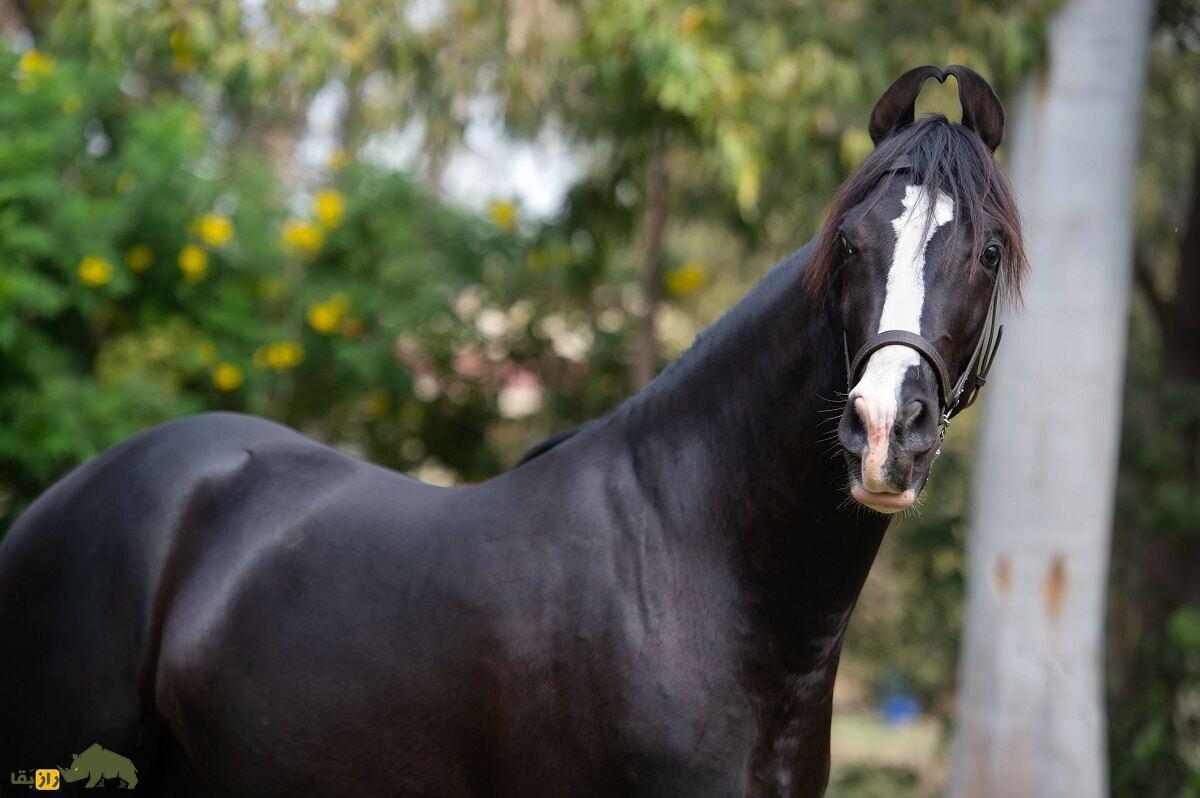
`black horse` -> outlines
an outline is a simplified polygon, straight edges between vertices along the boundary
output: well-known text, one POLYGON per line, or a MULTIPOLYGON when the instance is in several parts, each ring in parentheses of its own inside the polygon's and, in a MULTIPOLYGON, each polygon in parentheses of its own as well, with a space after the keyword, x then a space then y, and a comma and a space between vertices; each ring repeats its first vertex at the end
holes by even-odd
POLYGON ((1015 292, 1024 269, 1017 209, 992 153, 1002 137, 1003 111, 987 83, 970 69, 924 67, 904 74, 877 103, 869 128, 878 147, 843 185, 819 237, 776 267, 681 359, 617 411, 543 448, 517 468, 476 486, 436 488, 344 455, 268 421, 231 414, 204 415, 164 424, 127 440, 66 476, 27 510, 0 546, 0 754, 0 772, 59 764, 95 742, 132 760, 146 794, 262 796, 817 796, 828 780, 832 688, 846 626, 892 512, 913 503, 937 454, 943 422, 977 389, 999 285, 1015 292), (961 124, 935 116, 914 120, 914 101, 925 78, 955 76, 964 110, 961 124), (834 442, 821 427, 832 407, 841 415, 834 442))

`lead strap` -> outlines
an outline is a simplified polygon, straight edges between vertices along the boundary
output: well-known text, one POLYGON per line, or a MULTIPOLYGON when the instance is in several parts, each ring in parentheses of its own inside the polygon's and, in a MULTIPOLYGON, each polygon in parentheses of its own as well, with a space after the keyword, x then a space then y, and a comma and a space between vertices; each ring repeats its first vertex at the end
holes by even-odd
POLYGON ((986 379, 996 355, 1003 332, 1003 325, 996 328, 994 336, 992 333, 997 311, 999 292, 999 277, 997 276, 979 338, 967 365, 955 386, 954 393, 943 417, 943 426, 948 424, 950 418, 973 404, 981 387, 986 383, 986 379), (967 395, 966 402, 959 403, 965 391, 967 395))

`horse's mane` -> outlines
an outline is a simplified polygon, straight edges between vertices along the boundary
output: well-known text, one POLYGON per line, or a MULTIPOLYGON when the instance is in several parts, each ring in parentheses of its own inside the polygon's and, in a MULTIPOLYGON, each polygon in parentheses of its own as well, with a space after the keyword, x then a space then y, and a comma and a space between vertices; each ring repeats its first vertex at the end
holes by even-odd
POLYGON ((825 295, 839 258, 838 233, 845 214, 866 199, 880 181, 891 181, 898 160, 907 156, 912 182, 926 187, 931 193, 943 192, 953 200, 955 211, 949 242, 960 223, 967 224, 972 235, 973 250, 978 253, 984 246, 984 216, 991 216, 998 222, 1006 251, 1001 268, 1003 289, 1013 301, 1019 301, 1023 282, 1028 269, 1021 230, 1021 219, 1012 188, 989 149, 975 132, 938 114, 931 114, 882 140, 875 150, 850 174, 837 193, 819 235, 806 271, 807 289, 815 302, 825 295))
POLYGON ((576 435, 587 427, 587 424, 572 428, 552 435, 529 448, 518 461, 517 466, 523 465, 576 435))
MULTIPOLYGON (((809 295, 817 302, 824 295, 839 259, 838 230, 845 214, 868 197, 880 182, 892 179, 898 159, 907 156, 912 181, 952 197, 956 211, 950 232, 965 222, 970 228, 976 253, 984 247, 984 215, 997 219, 1006 248, 1001 277, 1003 289, 1013 300, 1019 300, 1027 268, 1019 213, 1011 186, 990 151, 975 132, 940 115, 927 115, 915 124, 889 136, 852 172, 837 193, 824 224, 813 245, 804 275, 809 295)), ((536 458, 598 422, 561 432, 533 446, 521 459, 518 466, 536 458)), ((695 344, 663 373, 668 374, 705 353, 702 345, 712 328, 699 336, 695 344)), ((726 316, 754 311, 741 303, 726 316)), ((778 266, 763 282, 780 275, 778 266)), ((779 266, 791 265, 795 254, 779 266)))

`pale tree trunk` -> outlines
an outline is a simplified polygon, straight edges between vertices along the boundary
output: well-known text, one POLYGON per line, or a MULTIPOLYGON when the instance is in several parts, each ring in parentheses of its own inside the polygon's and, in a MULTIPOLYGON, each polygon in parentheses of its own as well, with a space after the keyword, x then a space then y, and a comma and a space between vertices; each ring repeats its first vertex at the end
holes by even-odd
POLYGON ((974 485, 965 639, 960 671, 955 750, 949 789, 951 798, 1091 798, 1107 794, 1106 736, 1102 668, 1102 640, 1129 293, 1137 142, 1152 4, 1149 0, 1069 0, 1050 26, 1048 68, 1026 87, 1013 115, 1012 176, 1022 211, 1032 271, 1024 312, 1010 321, 985 404, 974 485))

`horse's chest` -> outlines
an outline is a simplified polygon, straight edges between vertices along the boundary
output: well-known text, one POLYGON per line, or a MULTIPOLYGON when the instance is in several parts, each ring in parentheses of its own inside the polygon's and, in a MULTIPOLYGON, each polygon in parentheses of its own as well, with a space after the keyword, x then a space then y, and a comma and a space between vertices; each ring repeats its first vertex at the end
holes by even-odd
POLYGON ((748 620, 740 616, 735 602, 688 597, 688 601, 663 602, 633 623, 627 617, 621 645, 608 651, 621 710, 612 729, 636 768, 658 766, 687 778, 712 779, 705 791, 693 782, 691 795, 743 795, 755 748, 761 736, 761 708, 752 691, 754 681, 746 666, 748 620))
POLYGON ((616 752, 629 776, 629 783, 642 795, 742 795, 757 729, 753 707, 732 669, 701 667, 696 663, 674 663, 650 665, 648 661, 625 685, 625 701, 616 736, 620 741, 616 752))
POLYGON ((735 742, 749 742, 753 737, 755 725, 750 699, 734 673, 729 670, 678 665, 653 665, 647 663, 626 686, 630 726, 685 751, 705 751, 714 746, 723 751, 735 742))

